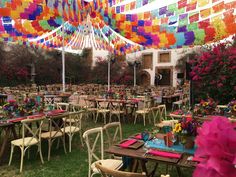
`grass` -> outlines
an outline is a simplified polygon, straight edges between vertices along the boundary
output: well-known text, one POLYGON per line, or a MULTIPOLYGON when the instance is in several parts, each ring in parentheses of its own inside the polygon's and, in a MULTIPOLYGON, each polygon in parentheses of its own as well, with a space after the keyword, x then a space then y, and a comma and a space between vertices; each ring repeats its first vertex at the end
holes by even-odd
MULTIPOLYGON (((19 173, 20 159, 20 151, 16 146, 13 158, 12 165, 8 167, 9 153, 10 155, 9 149, 11 148, 8 147, 3 160, 3 164, 0 165, 0 177, 62 177, 87 177, 88 170, 87 151, 86 146, 82 147, 80 141, 79 136, 75 136, 72 143, 72 152, 65 154, 62 146, 58 149, 56 149, 56 142, 52 148, 51 160, 47 162, 47 142, 42 142, 43 155, 45 163, 41 165, 40 157, 36 152, 36 148, 32 147, 30 151, 30 156, 28 160, 27 156, 27 152, 24 161, 23 171, 21 174, 19 173)), ((146 129, 150 130, 153 126, 148 124, 145 128, 142 123, 138 122, 135 126, 133 123, 122 123, 123 135, 124 139, 125 138, 131 135, 142 131, 146 129)), ((103 126, 103 124, 99 123, 95 124, 92 120, 87 120, 83 122, 83 127, 84 131, 88 129, 96 127, 103 126)), ((156 176, 160 176, 160 174, 165 174, 166 165, 160 164, 156 173, 156 176)), ((183 169, 183 177, 191 177, 192 171, 188 169, 183 169)), ((171 177, 177 177, 177 173, 175 168, 170 167, 169 174, 170 172, 171 177)), ((153 162, 147 165, 149 167, 153 166, 153 162)))

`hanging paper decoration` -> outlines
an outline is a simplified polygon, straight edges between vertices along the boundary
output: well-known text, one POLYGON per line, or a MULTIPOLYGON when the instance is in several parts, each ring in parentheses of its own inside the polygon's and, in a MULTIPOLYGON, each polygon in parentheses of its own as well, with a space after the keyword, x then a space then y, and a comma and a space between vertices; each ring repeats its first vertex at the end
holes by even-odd
POLYGON ((97 49, 105 49, 119 54, 132 52, 149 48, 176 48, 188 46, 199 45, 222 39, 236 33, 235 13, 236 5, 236 1, 216 0, 179 0, 174 3, 143 12, 129 14, 129 10, 134 10, 155 2, 154 0, 134 0, 122 4, 123 0, 96 0, 89 2, 82 0, 29 0, 25 1, 13 0, 5 0, 0 2, 0 41, 11 42, 16 42, 22 45, 27 45, 50 49, 55 48, 60 48, 62 45, 62 23, 65 22, 65 33, 64 35, 66 48, 79 49, 86 47, 93 47, 97 49))

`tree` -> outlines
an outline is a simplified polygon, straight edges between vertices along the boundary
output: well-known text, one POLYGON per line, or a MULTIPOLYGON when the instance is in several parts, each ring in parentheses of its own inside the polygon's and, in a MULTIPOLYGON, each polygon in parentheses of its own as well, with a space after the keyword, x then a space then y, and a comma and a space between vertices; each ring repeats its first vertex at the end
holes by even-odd
POLYGON ((208 46, 207 48, 203 48, 200 54, 190 60, 190 64, 192 65, 192 70, 191 75, 194 85, 195 95, 198 99, 205 98, 208 96, 218 101, 222 104, 227 104, 231 100, 236 97, 236 39, 234 35, 232 42, 220 43, 216 45, 212 46, 208 46))

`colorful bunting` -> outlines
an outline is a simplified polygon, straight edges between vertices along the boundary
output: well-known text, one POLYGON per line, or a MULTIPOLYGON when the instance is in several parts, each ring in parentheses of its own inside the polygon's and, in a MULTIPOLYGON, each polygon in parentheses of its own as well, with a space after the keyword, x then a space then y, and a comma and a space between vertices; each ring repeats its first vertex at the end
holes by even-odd
POLYGON ((235 15, 236 1, 231 2, 220 0, 180 0, 167 6, 159 7, 150 11, 142 12, 135 14, 129 14, 128 11, 133 10, 154 2, 154 0, 134 0, 127 3, 119 5, 124 0, 96 0, 89 2, 74 0, 67 0, 63 1, 55 0, 29 0, 25 1, 11 0, 5 0, 0 2, 0 40, 8 42, 16 42, 22 45, 36 46, 40 48, 60 48, 62 45, 62 33, 61 29, 62 21, 65 20, 65 44, 74 49, 82 49, 83 47, 92 46, 98 49, 104 49, 121 54, 143 49, 147 47, 158 48, 177 48, 186 46, 199 45, 209 42, 216 41, 236 33, 235 15), (87 26, 88 14, 90 17, 90 27, 87 26), (127 39, 120 38, 118 33, 127 39), (45 38, 43 34, 47 34, 45 38))

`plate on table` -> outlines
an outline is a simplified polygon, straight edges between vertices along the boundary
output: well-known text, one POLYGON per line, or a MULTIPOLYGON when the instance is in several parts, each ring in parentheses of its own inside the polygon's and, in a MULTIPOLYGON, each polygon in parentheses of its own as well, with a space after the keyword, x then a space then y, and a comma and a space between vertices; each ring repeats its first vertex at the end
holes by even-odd
POLYGON ((144 142, 140 141, 139 141, 136 139, 127 139, 122 141, 118 144, 116 145, 122 148, 137 149, 144 145, 144 142))

